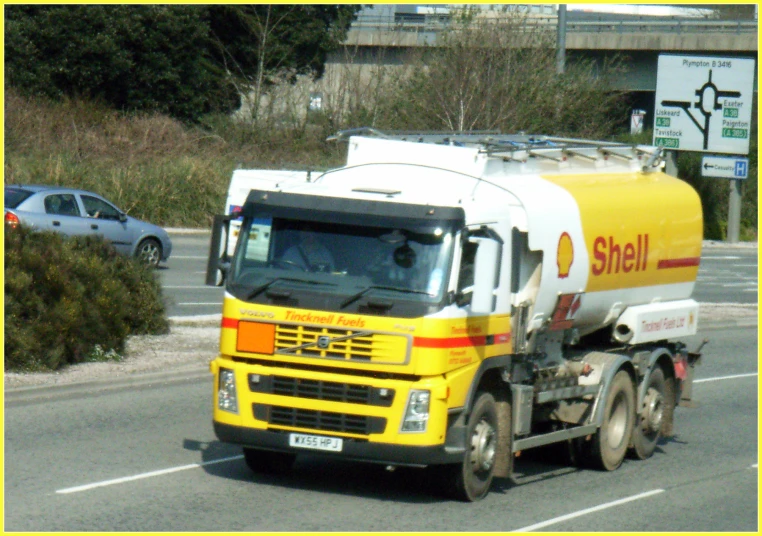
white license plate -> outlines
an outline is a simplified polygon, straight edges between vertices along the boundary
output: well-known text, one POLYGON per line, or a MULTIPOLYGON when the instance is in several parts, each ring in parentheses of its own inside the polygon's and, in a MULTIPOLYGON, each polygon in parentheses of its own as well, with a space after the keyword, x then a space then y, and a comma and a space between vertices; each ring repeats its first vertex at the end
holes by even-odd
POLYGON ((343 442, 342 438, 337 438, 311 435, 292 433, 289 436, 289 445, 293 447, 328 451, 339 452, 342 450, 343 442))

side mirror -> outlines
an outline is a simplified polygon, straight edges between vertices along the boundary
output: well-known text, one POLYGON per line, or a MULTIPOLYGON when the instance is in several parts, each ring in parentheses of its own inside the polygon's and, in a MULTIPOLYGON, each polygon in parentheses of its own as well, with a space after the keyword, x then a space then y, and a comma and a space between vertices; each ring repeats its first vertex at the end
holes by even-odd
POLYGON ((489 314, 494 311, 496 299, 494 294, 497 283, 500 266, 500 260, 501 244, 494 239, 478 237, 470 237, 469 242, 478 244, 474 266, 474 283, 471 302, 471 312, 478 314, 489 314))
POLYGON ((127 220, 128 219, 126 214, 120 212, 118 218, 121 223, 125 223, 127 220))
POLYGON ((227 245, 230 227, 230 221, 234 218, 231 216, 215 215, 213 225, 208 260, 205 284, 211 286, 221 286, 224 284, 230 265, 229 257, 227 253, 227 245), (224 242, 222 241, 224 233, 224 242))

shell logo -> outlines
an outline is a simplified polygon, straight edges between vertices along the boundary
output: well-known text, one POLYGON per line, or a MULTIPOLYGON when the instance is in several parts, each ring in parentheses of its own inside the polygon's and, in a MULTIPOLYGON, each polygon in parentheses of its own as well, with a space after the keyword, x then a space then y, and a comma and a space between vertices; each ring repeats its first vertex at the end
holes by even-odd
POLYGON ((574 254, 573 245, 571 237, 567 232, 563 232, 559 239, 557 250, 557 255, 558 277, 562 279, 569 276, 570 269, 574 259, 574 254))

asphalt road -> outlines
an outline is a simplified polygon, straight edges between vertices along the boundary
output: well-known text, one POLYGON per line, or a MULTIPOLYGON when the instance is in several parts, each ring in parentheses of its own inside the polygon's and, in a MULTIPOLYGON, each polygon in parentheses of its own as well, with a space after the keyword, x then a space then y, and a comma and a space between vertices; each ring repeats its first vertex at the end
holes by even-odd
MULTIPOLYGON (((223 292, 221 288, 204 286, 209 243, 209 233, 173 234, 173 254, 167 263, 161 267, 159 272, 168 302, 169 316, 190 316, 220 314, 223 292)), ((758 273, 757 248, 744 245, 738 246, 704 244, 694 298, 701 303, 727 303, 758 304, 758 273)))
POLYGON ((628 460, 615 472, 607 473, 559 465, 551 455, 534 460, 526 454, 517 460, 518 481, 498 480, 486 500, 472 505, 443 500, 429 493, 418 470, 385 471, 383 467, 305 456, 299 459, 292 474, 281 477, 254 476, 248 471, 237 448, 216 442, 211 425, 211 385, 205 379, 86 394, 72 398, 55 395, 5 405, 5 531, 529 531, 755 531, 758 527, 758 449, 757 328, 735 328, 712 331, 705 329, 690 344, 705 336, 710 337, 693 391, 698 407, 676 409, 676 437, 660 444, 653 458, 645 462, 628 460))
MULTIPOLYGON (((692 349, 704 336, 710 339, 693 389, 697 407, 676 409, 676 438, 662 442, 653 458, 645 462, 627 460, 615 473, 582 470, 559 463, 552 453, 518 458, 516 481, 496 480, 490 495, 478 504, 463 504, 440 499, 429 492, 419 471, 399 469, 390 473, 382 467, 304 455, 300 457, 292 474, 280 477, 255 476, 246 468, 238 448, 217 442, 211 426, 211 386, 208 378, 195 376, 178 382, 157 380, 108 391, 40 391, 39 396, 5 399, 5 531, 544 531, 758 531, 758 429, 757 326, 716 329, 703 325, 699 334, 687 342, 692 349)), ((219 315, 222 289, 203 286, 208 235, 174 235, 175 254, 159 273, 172 304, 171 316, 219 315)), ((695 296, 702 303, 757 303, 756 248, 705 247, 695 296)))

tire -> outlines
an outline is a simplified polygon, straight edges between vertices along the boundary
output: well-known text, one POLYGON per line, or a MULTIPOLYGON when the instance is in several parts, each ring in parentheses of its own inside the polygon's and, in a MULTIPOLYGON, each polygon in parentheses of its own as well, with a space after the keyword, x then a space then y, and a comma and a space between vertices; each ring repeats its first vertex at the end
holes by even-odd
POLYGON ((162 248, 160 243, 155 238, 146 238, 138 246, 135 256, 143 263, 154 268, 158 266, 162 256, 162 248))
POLYGON ((633 458, 643 460, 651 457, 662 434, 663 423, 668 410, 667 388, 664 373, 662 367, 656 366, 650 373, 646 390, 642 414, 637 416, 632 436, 630 453, 633 458))
POLYGON ((466 502, 473 502, 483 499, 488 493, 494 476, 498 439, 499 435, 497 410, 495 400, 490 393, 482 393, 477 398, 470 415, 466 436, 467 440, 466 451, 463 462, 459 464, 439 467, 438 470, 443 473, 445 489, 450 497, 466 502))
POLYGON ((621 465, 630 444, 635 416, 635 395, 634 386, 630 376, 626 371, 620 370, 614 377, 609 387, 602 424, 600 428, 590 441, 583 444, 583 457, 587 465, 607 471, 613 471, 621 465))
POLYGON ((284 474, 290 471, 296 459, 296 455, 291 453, 277 452, 244 447, 243 450, 245 463, 252 472, 263 474, 284 474))

